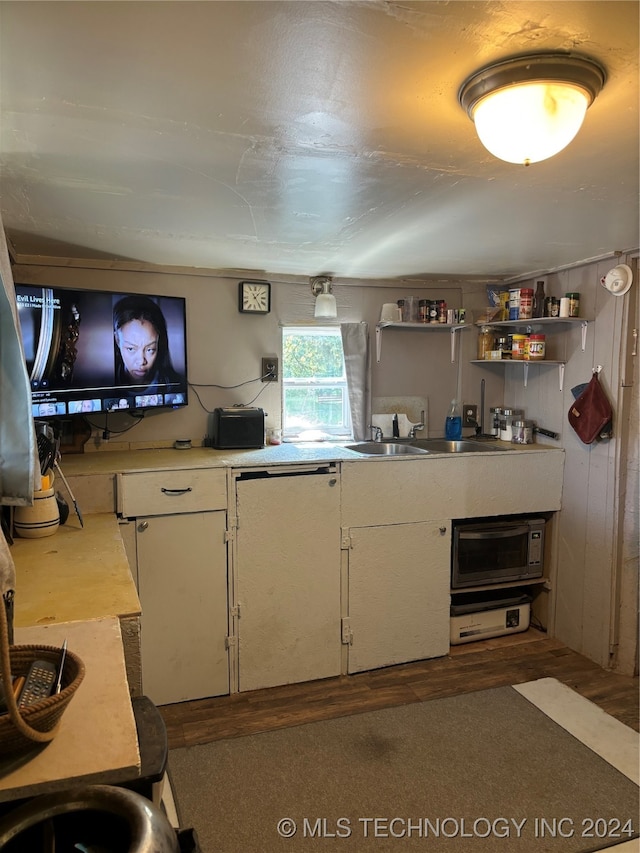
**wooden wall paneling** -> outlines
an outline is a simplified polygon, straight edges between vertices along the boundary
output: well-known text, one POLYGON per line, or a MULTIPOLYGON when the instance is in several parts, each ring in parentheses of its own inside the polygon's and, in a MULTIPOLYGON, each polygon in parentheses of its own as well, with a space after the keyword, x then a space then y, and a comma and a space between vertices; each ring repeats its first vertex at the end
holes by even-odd
POLYGON ((614 553, 617 500, 616 449, 620 445, 622 428, 616 409, 619 380, 619 356, 621 341, 623 302, 599 285, 600 278, 613 266, 611 260, 597 265, 595 288, 594 365, 603 365, 600 381, 614 408, 614 436, 612 440, 597 441, 591 446, 585 538, 585 584, 583 629, 584 633, 582 648, 584 654, 603 665, 609 664, 611 635, 611 599, 616 568, 614 558, 614 553))
POLYGON ((640 506, 639 493, 640 471, 640 450, 637 335, 640 324, 638 290, 638 256, 624 259, 633 270, 633 284, 628 294, 616 300, 622 312, 622 350, 620 354, 620 374, 616 408, 618 425, 624 430, 617 445, 617 462, 618 480, 614 550, 614 564, 617 570, 614 578, 611 613, 611 642, 613 650, 612 665, 617 671, 629 675, 637 675, 639 643, 638 573, 640 544, 640 506))

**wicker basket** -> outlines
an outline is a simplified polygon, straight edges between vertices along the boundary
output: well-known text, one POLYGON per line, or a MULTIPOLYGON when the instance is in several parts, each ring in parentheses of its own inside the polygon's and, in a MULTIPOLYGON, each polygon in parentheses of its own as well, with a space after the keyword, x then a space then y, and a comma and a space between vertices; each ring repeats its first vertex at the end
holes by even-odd
MULTIPOLYGON (((50 742, 55 735, 62 715, 84 677, 85 669, 83 662, 74 653, 67 651, 64 664, 60 691, 26 708, 18 708, 12 692, 8 689, 6 699, 8 712, 0 717, 0 758, 30 752, 35 746, 50 742)), ((59 667, 62 651, 59 647, 33 645, 9 646, 7 621, 3 606, 0 601, 0 672, 4 684, 11 683, 11 676, 26 675, 32 662, 36 660, 46 660, 59 667)))

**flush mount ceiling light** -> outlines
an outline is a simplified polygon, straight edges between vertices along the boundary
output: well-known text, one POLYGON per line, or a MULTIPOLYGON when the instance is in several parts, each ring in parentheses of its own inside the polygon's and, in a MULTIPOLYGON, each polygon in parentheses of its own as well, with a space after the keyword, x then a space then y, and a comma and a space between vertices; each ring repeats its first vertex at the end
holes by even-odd
POLYGON ((337 317, 337 307, 336 300, 331 291, 332 287, 331 277, 325 276, 319 276, 311 279, 311 289, 316 297, 314 317, 324 319, 332 319, 337 317))
POLYGON ((474 122, 481 142, 495 156, 507 162, 526 165, 546 159, 556 154, 568 145, 581 127, 586 111, 603 87, 606 77, 604 68, 592 59, 574 54, 543 53, 514 57, 485 67, 468 78, 458 93, 459 102, 474 122))

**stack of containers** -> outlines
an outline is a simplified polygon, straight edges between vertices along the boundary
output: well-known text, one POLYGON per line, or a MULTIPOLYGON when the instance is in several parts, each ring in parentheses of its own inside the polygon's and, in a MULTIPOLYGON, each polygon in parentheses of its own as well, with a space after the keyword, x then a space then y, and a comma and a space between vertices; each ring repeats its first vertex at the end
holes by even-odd
POLYGON ((522 421, 525 412, 521 409, 509 408, 502 408, 499 417, 499 440, 511 442, 513 437, 513 425, 514 421, 522 421))

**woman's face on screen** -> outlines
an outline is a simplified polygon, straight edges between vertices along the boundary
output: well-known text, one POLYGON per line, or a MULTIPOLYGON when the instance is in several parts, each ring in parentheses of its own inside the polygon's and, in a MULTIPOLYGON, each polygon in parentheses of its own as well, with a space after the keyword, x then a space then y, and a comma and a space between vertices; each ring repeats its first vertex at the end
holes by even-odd
POLYGON ((116 333, 117 342, 125 368, 134 383, 142 384, 146 383, 152 374, 158 348, 158 333, 152 324, 144 320, 134 319, 123 325, 116 333))

